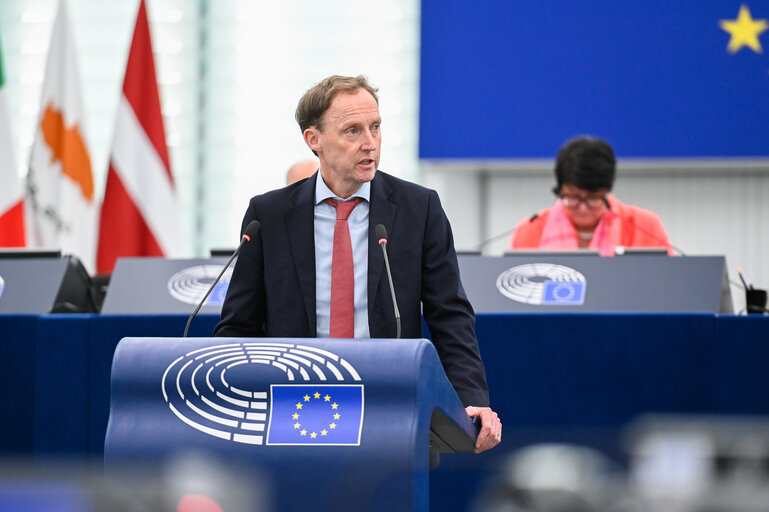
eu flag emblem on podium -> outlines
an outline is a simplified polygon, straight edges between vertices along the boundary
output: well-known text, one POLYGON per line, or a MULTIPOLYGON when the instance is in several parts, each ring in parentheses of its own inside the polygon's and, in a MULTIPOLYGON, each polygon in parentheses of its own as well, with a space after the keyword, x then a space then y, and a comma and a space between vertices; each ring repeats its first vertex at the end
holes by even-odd
POLYGON ((542 305, 583 305, 585 297, 585 282, 575 281, 545 281, 542 300, 542 305))
POLYGON ((267 435, 267 445, 359 445, 364 413, 364 385, 272 385, 269 428, 267 435))

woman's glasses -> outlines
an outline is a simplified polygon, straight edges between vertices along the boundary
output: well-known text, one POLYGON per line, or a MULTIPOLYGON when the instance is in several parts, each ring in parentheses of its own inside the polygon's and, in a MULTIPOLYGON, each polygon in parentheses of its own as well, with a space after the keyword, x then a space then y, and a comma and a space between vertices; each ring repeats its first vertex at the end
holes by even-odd
POLYGON ((607 204, 607 200, 605 195, 583 197, 575 195, 559 194, 559 196, 562 201, 564 207, 571 210, 578 208, 580 203, 584 203, 587 208, 591 210, 596 210, 607 204))

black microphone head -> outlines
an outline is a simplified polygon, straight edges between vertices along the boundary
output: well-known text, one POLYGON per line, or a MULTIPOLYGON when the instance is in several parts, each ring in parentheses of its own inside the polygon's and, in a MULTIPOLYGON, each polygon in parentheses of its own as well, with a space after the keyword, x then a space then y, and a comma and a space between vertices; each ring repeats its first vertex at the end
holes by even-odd
POLYGON ((385 226, 382 224, 378 224, 375 228, 375 232, 377 239, 381 241, 382 239, 387 240, 387 232, 385 226))
POLYGON ((243 234, 249 240, 255 236, 258 232, 260 228, 261 224, 258 220, 252 220, 247 226, 243 234))

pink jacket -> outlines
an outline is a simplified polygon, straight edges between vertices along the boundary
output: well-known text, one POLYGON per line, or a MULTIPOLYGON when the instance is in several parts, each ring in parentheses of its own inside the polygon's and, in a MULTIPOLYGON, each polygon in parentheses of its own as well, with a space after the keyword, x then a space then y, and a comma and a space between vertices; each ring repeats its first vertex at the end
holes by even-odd
MULTIPOLYGON (((666 231, 659 216, 648 210, 638 207, 621 203, 616 197, 609 195, 610 209, 602 218, 597 227, 590 248, 599 250, 602 255, 610 256, 615 254, 616 247, 663 247, 668 249, 669 254, 674 254, 666 231)), ((541 211, 535 216, 521 220, 516 226, 511 236, 510 249, 537 248, 559 250, 573 250, 578 248, 577 231, 565 215, 559 199, 554 206, 541 211)))

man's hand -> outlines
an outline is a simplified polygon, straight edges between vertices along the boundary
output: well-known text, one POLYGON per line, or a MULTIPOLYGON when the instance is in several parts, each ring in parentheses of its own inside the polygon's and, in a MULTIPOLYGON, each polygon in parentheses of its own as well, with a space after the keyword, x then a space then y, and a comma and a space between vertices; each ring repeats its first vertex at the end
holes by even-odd
POLYGON ((501 422, 497 414, 490 407, 477 407, 469 406, 465 408, 467 413, 470 417, 479 417, 481 424, 481 429, 477 437, 475 447, 475 453, 479 453, 492 448, 501 442, 501 422))

